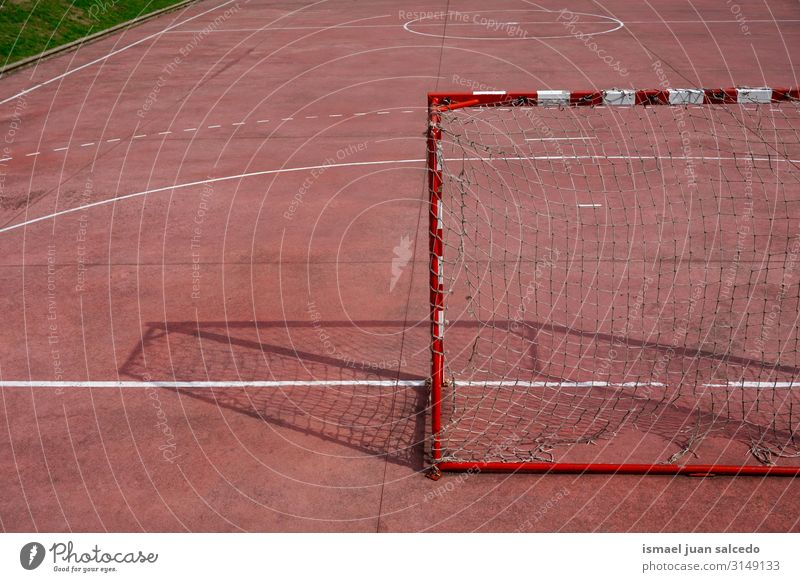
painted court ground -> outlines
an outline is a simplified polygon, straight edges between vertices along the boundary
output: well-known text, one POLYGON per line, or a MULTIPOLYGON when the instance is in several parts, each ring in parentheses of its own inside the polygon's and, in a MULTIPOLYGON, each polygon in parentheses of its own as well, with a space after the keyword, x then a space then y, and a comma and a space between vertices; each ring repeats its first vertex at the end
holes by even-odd
POLYGON ((0 526, 5 531, 790 531, 800 530, 800 480, 780 478, 698 478, 659 476, 450 474, 435 482, 422 475, 429 462, 430 410, 426 380, 430 374, 429 267, 426 149, 427 92, 560 89, 765 86, 798 87, 800 9, 795 1, 744 2, 502 1, 495 2, 203 0, 0 79, 0 526))

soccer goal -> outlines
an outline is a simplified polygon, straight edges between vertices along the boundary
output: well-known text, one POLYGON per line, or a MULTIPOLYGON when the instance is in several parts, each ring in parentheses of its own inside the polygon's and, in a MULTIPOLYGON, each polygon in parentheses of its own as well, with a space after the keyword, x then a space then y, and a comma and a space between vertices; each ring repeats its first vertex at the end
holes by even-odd
POLYGON ((432 451, 434 470, 453 470, 800 475, 800 363, 798 359, 800 299, 800 93, 798 89, 734 88, 511 93, 429 94, 428 173, 430 196, 430 268, 432 451))

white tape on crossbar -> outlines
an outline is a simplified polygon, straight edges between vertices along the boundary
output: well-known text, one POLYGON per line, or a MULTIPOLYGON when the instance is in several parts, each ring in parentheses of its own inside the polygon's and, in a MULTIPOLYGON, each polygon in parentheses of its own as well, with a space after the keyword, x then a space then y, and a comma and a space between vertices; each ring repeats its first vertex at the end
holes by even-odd
POLYGON ((745 103, 762 104, 767 104, 772 102, 772 88, 737 88, 737 101, 741 104, 745 103))
POLYGON ((704 91, 699 89, 669 89, 669 103, 672 105, 699 105, 704 103, 704 91))
POLYGON ((570 100, 570 92, 562 90, 541 90, 537 92, 538 101, 539 105, 568 105, 570 100))
POLYGON ((605 105, 616 106, 626 106, 635 105, 635 97, 636 93, 634 90, 620 89, 611 89, 603 92, 603 102, 605 105))

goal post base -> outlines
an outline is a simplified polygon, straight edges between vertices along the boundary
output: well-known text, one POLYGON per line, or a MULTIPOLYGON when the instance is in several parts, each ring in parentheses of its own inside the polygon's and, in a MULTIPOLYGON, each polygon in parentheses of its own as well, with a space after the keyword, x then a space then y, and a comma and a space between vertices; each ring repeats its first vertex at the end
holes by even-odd
POLYGON ((642 475, 681 475, 701 477, 722 476, 773 476, 800 477, 800 467, 771 466, 695 465, 656 464, 590 464, 568 463, 506 462, 440 462, 435 467, 442 472, 480 472, 503 473, 551 473, 574 474, 611 474, 642 475))

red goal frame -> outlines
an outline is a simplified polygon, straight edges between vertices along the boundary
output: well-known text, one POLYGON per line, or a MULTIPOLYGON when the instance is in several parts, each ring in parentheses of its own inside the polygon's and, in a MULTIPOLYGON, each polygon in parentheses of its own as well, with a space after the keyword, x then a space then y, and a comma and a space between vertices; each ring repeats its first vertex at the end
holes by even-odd
POLYGON ((445 294, 443 272, 442 187, 443 185, 440 113, 467 107, 515 104, 524 106, 555 105, 566 107, 673 105, 758 104, 800 100, 800 88, 733 87, 717 89, 657 89, 639 90, 619 89, 570 92, 552 90, 528 92, 478 91, 470 93, 428 93, 427 167, 429 196, 431 367, 430 389, 431 393, 432 466, 429 476, 437 479, 441 471, 530 472, 541 473, 599 473, 708 476, 717 475, 782 476, 800 476, 800 467, 753 465, 686 464, 623 464, 536 462, 467 462, 443 460, 441 439, 442 423, 442 392, 445 385, 444 367, 445 294))

